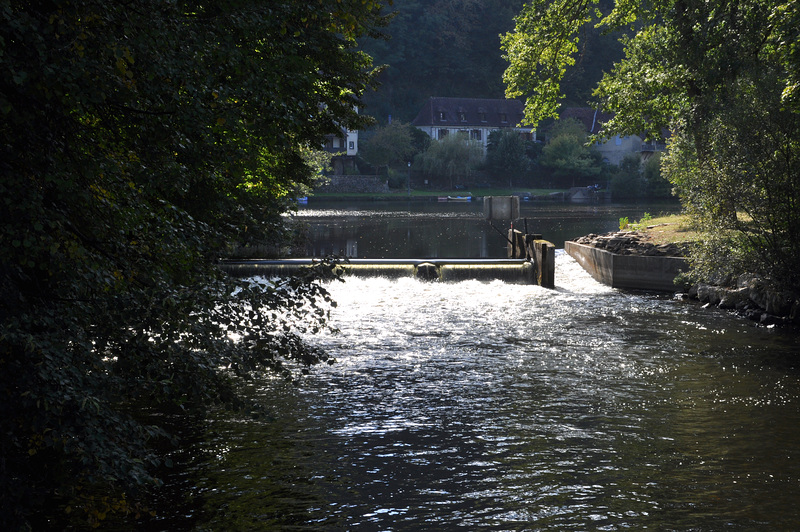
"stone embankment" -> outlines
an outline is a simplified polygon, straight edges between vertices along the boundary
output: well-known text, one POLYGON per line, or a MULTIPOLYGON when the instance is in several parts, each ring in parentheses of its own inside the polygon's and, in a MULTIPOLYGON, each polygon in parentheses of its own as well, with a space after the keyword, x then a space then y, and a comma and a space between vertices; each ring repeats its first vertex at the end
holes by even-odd
MULTIPOLYGON (((716 283, 699 283, 689 287, 676 286, 676 291, 690 299, 695 299, 707 305, 735 311, 744 316, 765 325, 800 325, 800 297, 795 293, 774 291, 763 279, 751 274, 745 274, 736 279, 724 279, 716 283)), ((686 256, 686 246, 679 244, 655 244, 646 232, 628 231, 620 231, 600 235, 590 234, 573 240, 578 243, 591 246, 621 255, 680 257, 686 256)))
POLYGON ((767 325, 800 325, 800 298, 789 292, 780 292, 773 289, 763 280, 751 274, 744 274, 737 279, 721 284, 713 284, 699 283, 691 287, 687 292, 687 296, 707 304, 721 308, 734 310, 752 320, 767 325))

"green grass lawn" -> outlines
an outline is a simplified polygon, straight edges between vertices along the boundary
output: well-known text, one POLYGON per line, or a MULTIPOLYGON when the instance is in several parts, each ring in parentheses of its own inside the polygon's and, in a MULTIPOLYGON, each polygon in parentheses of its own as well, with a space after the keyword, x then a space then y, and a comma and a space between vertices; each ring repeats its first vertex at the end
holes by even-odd
POLYGON ((654 242, 659 243, 676 243, 697 241, 700 237, 699 233, 692 226, 690 218, 683 214, 672 215, 655 217, 645 222, 646 226, 637 229, 650 235, 654 242))

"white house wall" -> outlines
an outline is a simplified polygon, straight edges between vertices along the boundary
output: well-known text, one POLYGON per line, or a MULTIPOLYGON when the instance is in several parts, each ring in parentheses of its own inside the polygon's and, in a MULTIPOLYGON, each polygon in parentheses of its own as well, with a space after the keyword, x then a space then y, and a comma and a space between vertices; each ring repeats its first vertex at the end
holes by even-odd
POLYGON ((346 152, 348 156, 354 156, 358 154, 358 131, 347 130, 346 141, 346 152))
POLYGON ((641 152, 642 139, 638 136, 634 135, 625 137, 615 136, 602 143, 598 143, 593 146, 602 156, 604 160, 613 165, 619 165, 626 155, 633 153, 637 154, 641 152))
MULTIPOLYGON (((507 128, 499 128, 495 129, 482 127, 471 127, 467 126, 455 128, 427 126, 415 126, 420 130, 426 133, 431 139, 438 140, 442 140, 444 136, 462 133, 470 135, 470 139, 478 141, 485 150, 488 144, 488 136, 493 132, 507 128), (480 132, 480 139, 475 139, 472 133, 476 131, 480 132), (446 135, 442 135, 440 131, 447 131, 446 135)), ((523 129, 513 128, 513 130, 521 134, 531 134, 535 141, 535 133, 527 129, 523 129)))

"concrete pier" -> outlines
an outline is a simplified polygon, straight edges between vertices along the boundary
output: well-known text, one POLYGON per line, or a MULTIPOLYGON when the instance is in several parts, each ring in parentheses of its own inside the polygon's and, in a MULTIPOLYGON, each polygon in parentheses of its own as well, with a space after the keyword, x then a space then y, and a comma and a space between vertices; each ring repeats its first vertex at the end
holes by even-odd
POLYGON ((684 258, 676 257, 629 255, 620 255, 587 245, 569 241, 565 243, 565 251, 579 263, 596 280, 615 288, 651 290, 658 291, 674 291, 678 290, 673 280, 682 272, 688 270, 688 264, 684 258))

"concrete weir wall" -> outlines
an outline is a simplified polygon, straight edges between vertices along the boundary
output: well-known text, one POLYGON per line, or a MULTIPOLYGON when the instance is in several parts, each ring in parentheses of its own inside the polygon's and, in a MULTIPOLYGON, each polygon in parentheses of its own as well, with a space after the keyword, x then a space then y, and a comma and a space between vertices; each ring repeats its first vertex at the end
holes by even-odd
POLYGON ((677 257, 645 256, 635 255, 619 255, 607 251, 583 244, 567 241, 564 250, 598 281, 616 288, 662 291, 673 291, 677 289, 673 281, 679 273, 688 269, 688 265, 685 259, 677 257))
MULTIPOLYGON (((518 284, 537 284, 537 273, 532 262, 519 259, 351 259, 335 268, 346 276, 401 278, 399 277, 413 277, 421 280, 451 282, 470 279, 486 281, 497 280, 518 284)), ((314 259, 293 259, 271 260, 255 259, 257 260, 225 261, 220 264, 224 271, 236 277, 265 276, 269 277, 295 275, 314 264, 314 259)))

